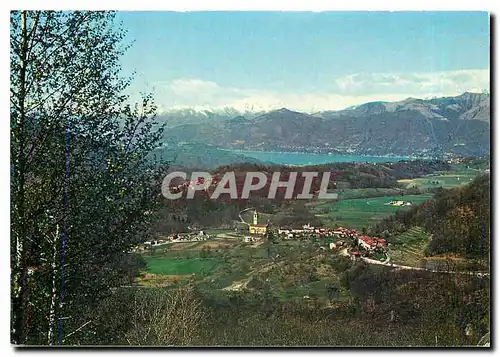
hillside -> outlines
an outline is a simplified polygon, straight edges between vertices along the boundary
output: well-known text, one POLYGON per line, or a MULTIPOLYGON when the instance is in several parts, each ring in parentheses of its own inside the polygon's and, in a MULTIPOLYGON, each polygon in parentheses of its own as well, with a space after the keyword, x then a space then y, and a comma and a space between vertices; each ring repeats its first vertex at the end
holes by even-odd
POLYGON ((474 258, 489 261, 490 243, 490 176, 486 174, 478 177, 471 183, 465 186, 447 190, 439 189, 433 199, 406 212, 397 214, 393 217, 386 219, 376 226, 375 232, 388 231, 392 232, 403 231, 415 226, 424 227, 426 231, 432 234, 427 250, 429 255, 450 254, 463 257, 474 258))
POLYGON ((310 114, 295 112, 284 108, 258 115, 238 115, 230 119, 206 119, 202 122, 180 125, 167 130, 164 139, 167 143, 183 141, 203 143, 225 148, 255 150, 336 152, 369 155, 409 155, 440 156, 446 154, 481 156, 490 153, 490 96, 486 94, 466 93, 456 97, 438 98, 426 100, 411 98, 398 102, 375 102, 340 111, 329 111, 310 114))

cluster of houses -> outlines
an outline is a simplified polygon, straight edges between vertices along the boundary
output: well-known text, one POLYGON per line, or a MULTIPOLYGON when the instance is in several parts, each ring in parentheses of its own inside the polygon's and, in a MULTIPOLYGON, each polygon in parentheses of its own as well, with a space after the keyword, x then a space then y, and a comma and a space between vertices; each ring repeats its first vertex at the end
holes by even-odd
POLYGON ((172 243, 182 242, 205 241, 211 237, 203 231, 192 233, 177 233, 171 234, 167 237, 163 239, 152 240, 144 242, 144 246, 158 246, 167 244, 172 243))
POLYGON ((313 236, 318 237, 334 237, 346 239, 350 238, 354 238, 358 233, 355 229, 349 229, 341 227, 337 228, 320 228, 314 227, 309 224, 301 226, 303 228, 292 228, 280 227, 277 233, 285 239, 289 239, 309 237, 313 236))
POLYGON ((399 206, 410 206, 412 205, 411 202, 406 201, 392 200, 391 202, 387 203, 386 204, 386 205, 399 206))
POLYGON ((178 233, 170 234, 167 239, 167 242, 176 242, 197 241, 204 241, 210 238, 211 237, 207 234, 202 230, 198 232, 182 233, 178 233))
POLYGON ((362 234, 355 229, 351 229, 342 227, 334 228, 315 228, 308 224, 299 229, 285 228, 279 228, 278 232, 284 239, 288 239, 314 237, 334 237, 340 239, 335 242, 329 243, 329 247, 331 250, 349 246, 348 242, 355 242, 358 247, 350 252, 351 259, 355 259, 365 253, 371 254, 373 252, 378 248, 384 250, 387 248, 387 242, 385 239, 377 237, 372 237, 362 234))
POLYGON ((358 238, 358 244, 362 247, 367 250, 373 250, 377 248, 385 248, 387 247, 387 243, 385 239, 376 237, 371 237, 364 235, 359 237, 358 238))
MULTIPOLYGON (((350 239, 355 241, 359 247, 367 251, 372 251, 376 249, 376 248, 380 248, 385 249, 387 246, 387 242, 384 238, 372 237, 366 235, 362 235, 354 229, 348 230, 344 228, 340 228, 337 230, 343 230, 345 234, 341 237, 351 238, 350 239)), ((330 249, 334 249, 346 245, 345 241, 340 240, 334 243, 330 243, 330 249)))
POLYGON ((356 260, 361 257, 363 251, 369 255, 373 253, 377 248, 381 249, 385 251, 388 245, 386 240, 382 238, 375 237, 371 237, 364 235, 362 235, 357 238, 358 249, 354 249, 349 252, 350 256, 352 260, 356 260))

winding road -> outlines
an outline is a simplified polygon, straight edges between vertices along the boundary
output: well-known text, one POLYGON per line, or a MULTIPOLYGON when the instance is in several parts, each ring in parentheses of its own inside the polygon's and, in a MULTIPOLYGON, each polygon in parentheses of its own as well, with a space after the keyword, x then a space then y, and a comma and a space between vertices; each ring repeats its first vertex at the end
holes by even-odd
POLYGON ((489 276, 489 272, 483 272, 461 271, 451 271, 435 270, 408 266, 391 263, 387 262, 391 259, 389 258, 383 262, 363 257, 360 258, 368 264, 373 264, 386 266, 398 269, 399 270, 410 270, 427 271, 437 273, 460 274, 471 275, 475 275, 479 277, 489 276))

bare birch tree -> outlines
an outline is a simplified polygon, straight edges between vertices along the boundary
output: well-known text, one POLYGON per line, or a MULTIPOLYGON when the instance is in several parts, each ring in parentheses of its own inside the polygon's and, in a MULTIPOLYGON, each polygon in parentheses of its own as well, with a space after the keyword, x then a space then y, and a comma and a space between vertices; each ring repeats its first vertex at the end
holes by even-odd
POLYGON ((91 326, 86 319, 86 314, 100 297, 122 281, 117 267, 144 232, 148 217, 144 212, 151 209, 159 195, 162 167, 151 158, 150 153, 157 146, 162 135, 162 128, 156 126, 154 104, 151 97, 145 96, 143 102, 135 106, 128 105, 130 99, 124 94, 131 78, 123 77, 119 60, 127 48, 124 39, 125 33, 116 22, 114 12, 77 11, 71 12, 39 11, 12 11, 11 15, 10 44, 11 86, 11 297, 12 301, 11 340, 15 344, 76 343, 91 326))

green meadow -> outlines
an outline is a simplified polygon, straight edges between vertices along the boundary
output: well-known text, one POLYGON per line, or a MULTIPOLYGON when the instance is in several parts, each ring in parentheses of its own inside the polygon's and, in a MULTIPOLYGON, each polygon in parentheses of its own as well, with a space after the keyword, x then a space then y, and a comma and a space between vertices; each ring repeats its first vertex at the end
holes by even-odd
POLYGON ((171 275, 187 275, 194 274, 200 276, 204 276, 212 272, 222 264, 221 260, 214 258, 181 259, 161 257, 156 258, 152 257, 144 256, 144 259, 147 265, 147 272, 152 274, 171 275))
POLYGON ((421 189, 437 188, 439 187, 446 188, 451 188, 461 186, 470 183, 478 175, 478 171, 469 170, 467 171, 453 172, 449 172, 445 174, 433 175, 426 176, 421 178, 398 180, 398 183, 405 185, 407 188, 414 187, 421 189))
POLYGON ((376 223, 385 217, 389 216, 400 210, 407 210, 411 207, 432 198, 432 194, 422 194, 418 195, 391 196, 368 198, 340 200, 342 201, 320 203, 315 206, 315 210, 322 213, 317 215, 324 219, 327 224, 335 224, 350 228, 362 229, 363 227, 367 228, 371 225, 376 223), (413 206, 392 206, 386 204, 394 200, 399 201, 411 202, 413 206))

